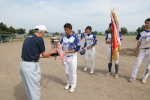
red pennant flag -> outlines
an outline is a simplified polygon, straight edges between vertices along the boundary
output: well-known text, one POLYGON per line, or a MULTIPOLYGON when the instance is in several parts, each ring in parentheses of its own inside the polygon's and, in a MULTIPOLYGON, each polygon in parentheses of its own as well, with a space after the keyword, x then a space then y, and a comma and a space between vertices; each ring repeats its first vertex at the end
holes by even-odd
POLYGON ((113 12, 111 12, 111 22, 112 36, 112 59, 117 60, 118 58, 118 54, 120 47, 121 43, 120 40, 119 29, 118 31, 119 27, 119 24, 115 13, 113 12))

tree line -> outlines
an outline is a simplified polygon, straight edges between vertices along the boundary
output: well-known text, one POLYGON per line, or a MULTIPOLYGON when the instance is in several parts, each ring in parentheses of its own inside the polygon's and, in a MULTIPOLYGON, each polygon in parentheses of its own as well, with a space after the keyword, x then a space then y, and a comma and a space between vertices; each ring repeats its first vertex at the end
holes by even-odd
MULTIPOLYGON (((120 33, 123 34, 127 34, 128 33, 128 29, 127 31, 126 27, 121 27, 120 29, 120 33)), ((140 33, 140 32, 145 30, 145 26, 143 24, 141 27, 137 28, 136 32, 139 33, 140 33)), ((108 33, 106 34, 111 33, 111 31, 109 27, 106 31, 105 29, 105 33, 108 33)))
POLYGON ((16 29, 11 26, 10 27, 6 27, 8 26, 2 22, 0 24, 0 32, 3 33, 16 34, 14 33, 22 34, 26 33, 26 30, 22 28, 16 29))
MULTIPOLYGON (((14 33, 22 34, 26 33, 26 30, 22 28, 16 29, 11 26, 9 27, 6 26, 6 23, 5 25, 2 21, 0 24, 0 32, 5 33, 16 34, 14 33)), ((123 34, 127 34, 128 32, 127 28, 125 27, 121 27, 120 29, 120 33, 123 34)), ((143 24, 142 26, 137 28, 136 32, 138 33, 144 30, 145 30, 145 26, 143 24)), ((33 34, 34 30, 32 29, 30 29, 28 34, 31 35, 33 34)), ((105 31, 106 34, 107 32, 107 34, 111 32, 111 31, 108 27, 105 31)), ((96 31, 92 31, 93 34, 98 35, 96 34, 101 34, 103 33, 99 33, 96 31)))

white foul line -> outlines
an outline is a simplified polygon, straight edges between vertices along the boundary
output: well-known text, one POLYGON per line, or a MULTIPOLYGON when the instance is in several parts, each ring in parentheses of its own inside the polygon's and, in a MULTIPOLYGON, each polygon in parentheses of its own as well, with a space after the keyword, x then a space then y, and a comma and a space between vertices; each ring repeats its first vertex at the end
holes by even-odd
MULTIPOLYGON (((120 61, 131 63, 136 63, 134 62, 127 61, 125 60, 120 60, 119 58, 119 62, 120 61)), ((97 55, 102 57, 107 58, 106 56, 99 54, 96 52, 94 53, 97 54, 97 55)))

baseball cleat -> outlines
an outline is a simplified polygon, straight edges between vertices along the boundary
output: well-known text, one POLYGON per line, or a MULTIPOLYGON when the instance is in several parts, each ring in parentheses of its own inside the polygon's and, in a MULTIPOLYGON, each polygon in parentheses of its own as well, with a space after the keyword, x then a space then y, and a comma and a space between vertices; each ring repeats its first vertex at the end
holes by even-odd
POLYGON ((90 74, 93 74, 95 72, 92 70, 91 69, 90 74))
POLYGON ((144 77, 142 80, 143 85, 144 84, 146 83, 146 79, 144 77))
POLYGON ((75 91, 75 88, 71 88, 70 90, 70 94, 71 93, 75 91))
POLYGON ((104 75, 106 76, 109 76, 112 72, 108 72, 104 75))
POLYGON ((84 68, 84 71, 87 71, 88 68, 84 68))
POLYGON ((118 74, 115 74, 114 78, 117 79, 118 78, 118 74))
POLYGON ((132 82, 137 79, 134 78, 132 77, 127 81, 132 82))
POLYGON ((67 84, 64 89, 66 90, 69 89, 70 85, 68 84, 67 84))

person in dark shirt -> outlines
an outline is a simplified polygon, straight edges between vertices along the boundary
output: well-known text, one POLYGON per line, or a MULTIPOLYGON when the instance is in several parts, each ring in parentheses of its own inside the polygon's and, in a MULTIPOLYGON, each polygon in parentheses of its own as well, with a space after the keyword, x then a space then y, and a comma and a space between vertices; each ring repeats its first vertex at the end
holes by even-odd
POLYGON ((34 34, 29 37, 27 37, 24 41, 22 48, 22 56, 21 54, 22 61, 20 63, 20 72, 24 87, 27 93, 29 100, 40 100, 40 80, 41 76, 40 67, 38 62, 40 57, 42 58, 46 58, 51 56, 50 55, 57 52, 55 49, 48 52, 45 51, 45 48, 43 38, 46 32, 46 26, 44 25, 37 25, 34 30, 34 34))

